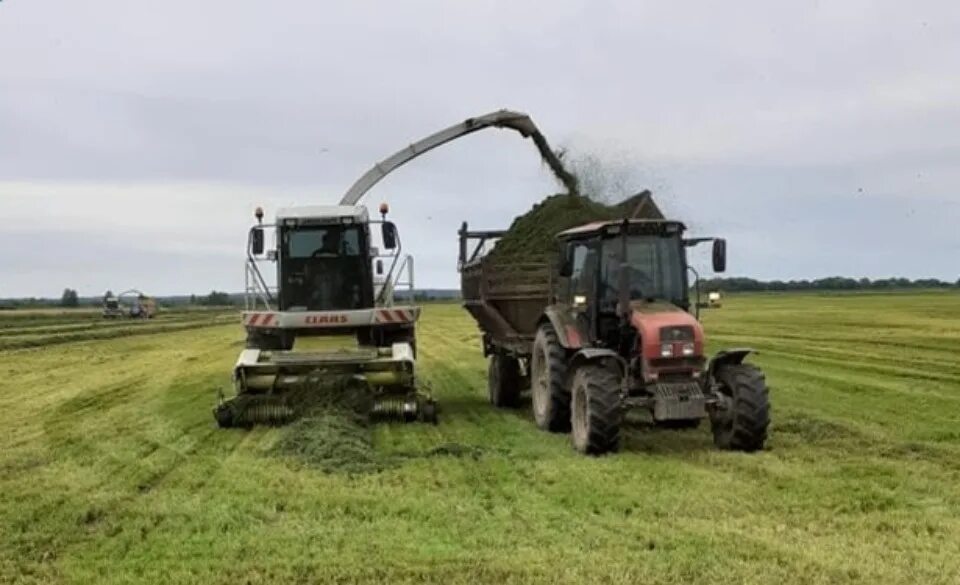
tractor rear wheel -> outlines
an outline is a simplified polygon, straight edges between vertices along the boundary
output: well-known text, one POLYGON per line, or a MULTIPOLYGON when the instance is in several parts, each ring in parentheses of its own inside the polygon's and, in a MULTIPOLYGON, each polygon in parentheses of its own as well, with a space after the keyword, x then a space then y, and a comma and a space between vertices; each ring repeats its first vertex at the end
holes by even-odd
POLYGON ((616 452, 620 446, 620 429, 622 417, 620 394, 620 377, 616 369, 601 363, 587 363, 576 368, 571 385, 572 399, 572 439, 575 449, 581 453, 592 455, 600 455, 610 452, 616 452))
POLYGON ((721 449, 754 452, 762 449, 767 437, 767 431, 770 421, 770 412, 768 390, 763 372, 752 364, 741 363, 720 366, 715 374, 726 404, 711 411, 711 424, 715 445, 721 449))
POLYGON ((566 353, 560 344, 555 330, 548 322, 539 328, 535 338, 531 360, 531 388, 534 418, 539 428, 552 432, 568 432, 570 428, 570 392, 567 382, 567 372, 566 353))
POLYGON ((501 354, 495 353, 491 355, 488 371, 488 393, 490 402, 494 407, 507 408, 515 407, 519 404, 520 390, 520 376, 519 363, 516 358, 501 354))

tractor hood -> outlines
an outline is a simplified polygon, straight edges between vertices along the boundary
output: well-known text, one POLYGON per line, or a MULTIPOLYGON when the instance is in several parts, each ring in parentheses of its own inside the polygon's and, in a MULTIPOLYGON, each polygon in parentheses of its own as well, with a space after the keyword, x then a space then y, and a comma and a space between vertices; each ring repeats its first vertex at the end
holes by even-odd
POLYGON ((648 360, 658 360, 676 358, 695 358, 701 361, 704 354, 704 339, 702 326, 692 315, 671 303, 659 301, 652 302, 636 301, 631 303, 631 323, 639 335, 643 357, 648 360), (664 356, 662 352, 664 344, 671 344, 673 356, 664 356), (694 351, 692 355, 683 353, 683 345, 693 343, 694 351))

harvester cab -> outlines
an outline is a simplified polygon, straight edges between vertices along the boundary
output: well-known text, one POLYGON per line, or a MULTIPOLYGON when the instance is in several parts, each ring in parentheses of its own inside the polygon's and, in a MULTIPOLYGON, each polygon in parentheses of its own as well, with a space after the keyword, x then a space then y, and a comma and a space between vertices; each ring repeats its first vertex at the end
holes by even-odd
POLYGON ((413 258, 402 254, 397 227, 387 219, 388 207, 381 206, 381 220, 371 220, 364 206, 342 205, 278 209, 274 223, 263 224, 263 210, 256 209, 257 223, 249 230, 246 269, 246 306, 242 318, 247 334, 246 349, 242 351, 233 372, 236 396, 227 401, 223 396, 213 414, 221 427, 289 422, 322 395, 352 393, 377 418, 436 421, 436 406, 431 397, 417 389, 415 374, 416 328, 420 307, 394 304, 394 293, 400 286, 413 291, 413 258), (339 348, 316 351, 293 351, 298 337, 350 336, 357 341, 356 348, 339 348), (273 274, 260 269, 264 263, 276 265, 273 274), (373 245, 379 237, 381 248, 373 245))

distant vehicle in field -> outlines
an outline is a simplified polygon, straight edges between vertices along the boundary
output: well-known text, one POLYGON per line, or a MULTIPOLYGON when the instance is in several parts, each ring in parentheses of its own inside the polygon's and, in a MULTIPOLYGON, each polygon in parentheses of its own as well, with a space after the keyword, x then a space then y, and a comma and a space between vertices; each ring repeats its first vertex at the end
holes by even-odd
POLYGON ((124 317, 143 319, 152 319, 156 315, 157 307, 155 299, 135 289, 131 289, 116 295, 109 291, 104 295, 102 314, 103 318, 114 319, 124 317))
POLYGON ((102 317, 106 319, 115 319, 123 316, 123 312, 118 299, 110 290, 105 295, 103 301, 102 317))
POLYGON ((721 297, 721 293, 718 291, 712 291, 708 293, 708 306, 711 308, 719 308, 722 306, 721 297))

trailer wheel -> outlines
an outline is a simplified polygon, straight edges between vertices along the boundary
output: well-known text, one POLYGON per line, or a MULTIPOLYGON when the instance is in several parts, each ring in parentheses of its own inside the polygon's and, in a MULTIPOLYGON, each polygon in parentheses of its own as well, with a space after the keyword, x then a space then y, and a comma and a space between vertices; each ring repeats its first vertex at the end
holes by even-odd
POLYGON ((715 445, 722 449, 750 452, 761 450, 767 437, 767 431, 770 421, 770 412, 768 390, 763 372, 754 365, 743 363, 724 365, 717 369, 716 378, 725 401, 722 407, 711 411, 711 424, 715 445))
POLYGON ((552 432, 570 432, 570 392, 567 382, 567 367, 565 351, 560 345, 556 332, 548 322, 539 328, 535 338, 531 360, 531 383, 533 410, 534 417, 539 428, 552 432))
POLYGON ((520 375, 518 359, 510 356, 495 353, 491 355, 488 371, 488 394, 490 402, 494 407, 505 408, 515 407, 519 404, 520 390, 520 375))
POLYGON ((575 449, 581 453, 592 455, 600 455, 619 450, 620 442, 620 430, 622 415, 620 395, 620 377, 618 371, 601 363, 586 363, 576 368, 571 385, 572 397, 572 441, 575 449))

